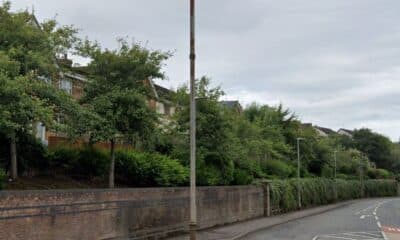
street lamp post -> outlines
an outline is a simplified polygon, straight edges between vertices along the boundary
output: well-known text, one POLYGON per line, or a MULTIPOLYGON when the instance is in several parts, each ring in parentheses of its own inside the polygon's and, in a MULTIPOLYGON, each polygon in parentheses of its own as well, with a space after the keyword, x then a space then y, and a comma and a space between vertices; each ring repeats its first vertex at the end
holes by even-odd
POLYGON ((297 190, 298 200, 298 204, 299 210, 302 207, 301 202, 301 192, 300 187, 301 189, 300 178, 300 141, 305 140, 304 138, 297 138, 297 163, 298 167, 297 172, 297 190))
POLYGON ((337 152, 339 151, 335 150, 334 153, 334 173, 335 189, 335 199, 339 198, 338 197, 337 186, 337 152))
POLYGON ((196 194, 196 104, 195 81, 195 57, 196 59, 195 50, 195 0, 190 0, 190 224, 189 228, 190 234, 190 240, 196 240, 197 217, 196 194))
POLYGON ((360 186, 360 193, 361 197, 364 197, 364 180, 363 165, 364 157, 365 159, 366 155, 362 154, 360 158, 359 164, 360 186))

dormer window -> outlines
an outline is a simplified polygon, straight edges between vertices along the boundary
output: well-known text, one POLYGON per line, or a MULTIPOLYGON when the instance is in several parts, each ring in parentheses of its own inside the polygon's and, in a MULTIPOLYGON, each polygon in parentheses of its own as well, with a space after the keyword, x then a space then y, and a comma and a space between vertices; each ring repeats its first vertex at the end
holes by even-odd
POLYGON ((69 79, 62 79, 60 82, 60 89, 64 90, 65 91, 70 94, 72 94, 72 81, 69 79))

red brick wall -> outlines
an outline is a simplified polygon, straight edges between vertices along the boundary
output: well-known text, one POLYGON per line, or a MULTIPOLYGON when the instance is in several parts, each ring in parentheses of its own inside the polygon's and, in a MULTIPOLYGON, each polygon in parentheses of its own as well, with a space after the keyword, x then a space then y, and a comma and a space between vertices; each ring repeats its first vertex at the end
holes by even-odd
MULTIPOLYGON (((164 236, 168 234, 185 231, 188 225, 189 213, 189 207, 188 188, 154 188, 150 189, 84 190, 27 191, 0 191, 0 240, 57 240, 62 239, 75 240, 118 239, 147 239, 151 236, 164 236)), ((200 229, 222 224, 234 222, 262 216, 264 212, 263 199, 264 195, 262 188, 251 186, 238 186, 234 187, 201 187, 198 191, 198 216, 200 229)))
MULTIPOLYGON (((67 138, 58 136, 50 135, 48 137, 48 148, 51 149, 55 149, 59 147, 80 148, 88 144, 87 143, 81 139, 75 140, 77 141, 72 141, 67 138)), ((108 142, 98 142, 94 144, 95 148, 107 150, 110 149, 110 143, 108 142)), ((132 145, 126 144, 118 144, 118 143, 115 145, 116 149, 133 149, 132 145)))

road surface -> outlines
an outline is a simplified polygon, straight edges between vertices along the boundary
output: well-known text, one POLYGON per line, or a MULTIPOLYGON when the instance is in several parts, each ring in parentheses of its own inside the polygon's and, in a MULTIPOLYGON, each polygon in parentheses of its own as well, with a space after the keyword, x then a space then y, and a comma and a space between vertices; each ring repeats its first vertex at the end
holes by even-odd
POLYGON ((378 199, 366 200, 355 203, 345 207, 314 216, 309 217, 294 221, 254 233, 246 237, 246 240, 368 240, 400 240, 400 198, 378 199))

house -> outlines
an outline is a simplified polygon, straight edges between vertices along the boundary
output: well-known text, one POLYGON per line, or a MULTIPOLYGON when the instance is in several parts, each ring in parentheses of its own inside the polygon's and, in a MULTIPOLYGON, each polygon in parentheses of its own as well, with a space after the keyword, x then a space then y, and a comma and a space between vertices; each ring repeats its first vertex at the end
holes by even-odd
MULTIPOLYGON (((40 79, 54 85, 55 87, 60 89, 72 95, 73 99, 79 100, 83 95, 84 87, 88 80, 84 75, 77 73, 72 65, 72 60, 68 59, 66 54, 61 58, 56 58, 56 64, 59 72, 55 78, 51 80, 47 78, 42 77, 38 79, 40 79)), ((36 126, 35 133, 36 137, 46 146, 53 145, 52 141, 57 141, 58 138, 64 138, 59 134, 52 131, 48 131, 44 125, 39 122, 36 126)))
POLYGON ((301 127, 304 128, 312 128, 313 127, 312 123, 301 123, 301 127))
POLYGON ((337 133, 333 130, 328 128, 317 126, 313 126, 314 130, 315 129, 319 136, 324 137, 329 137, 327 136, 337 133))
POLYGON ((150 79, 144 80, 144 84, 150 88, 150 93, 148 96, 147 102, 150 108, 156 111, 163 118, 167 118, 167 119, 171 117, 175 114, 176 108, 176 104, 175 106, 173 97, 174 99, 175 92, 169 89, 154 83, 154 81, 150 79))
MULTIPOLYGON (((52 80, 43 79, 71 95, 75 100, 79 100, 84 95, 84 88, 88 81, 86 67, 77 67, 72 65, 72 60, 68 59, 67 55, 65 55, 61 58, 57 58, 56 62, 60 71, 57 77, 52 80)), ((176 107, 173 102, 173 97, 175 92, 166 88, 156 84, 150 79, 144 81, 144 84, 149 87, 149 93, 146 101, 149 107, 157 112, 160 116, 162 124, 167 123, 176 111, 176 107)), ((57 146, 66 142, 66 137, 62 134, 47 130, 45 126, 41 123, 38 123, 36 129, 36 136, 43 144, 48 146, 51 148, 57 146)))
POLYGON ((60 77, 53 82, 58 88, 63 90, 72 95, 73 99, 79 100, 83 96, 85 84, 86 84, 88 80, 86 76, 81 73, 82 72, 81 67, 72 67, 72 60, 68 59, 68 56, 65 54, 63 58, 57 58, 57 63, 60 67, 60 77))
POLYGON ((238 102, 240 101, 235 100, 233 101, 221 101, 219 102, 220 104, 228 109, 232 110, 239 114, 241 114, 243 111, 243 109, 240 103, 238 102))
POLYGON ((338 130, 337 133, 341 135, 347 136, 351 138, 353 138, 353 135, 354 131, 342 128, 338 130))
POLYGON ((314 125, 311 123, 302 123, 301 126, 303 128, 310 128, 314 129, 314 131, 319 135, 317 136, 323 137, 327 137, 331 135, 336 133, 335 131, 329 128, 317 126, 318 125, 314 125))

